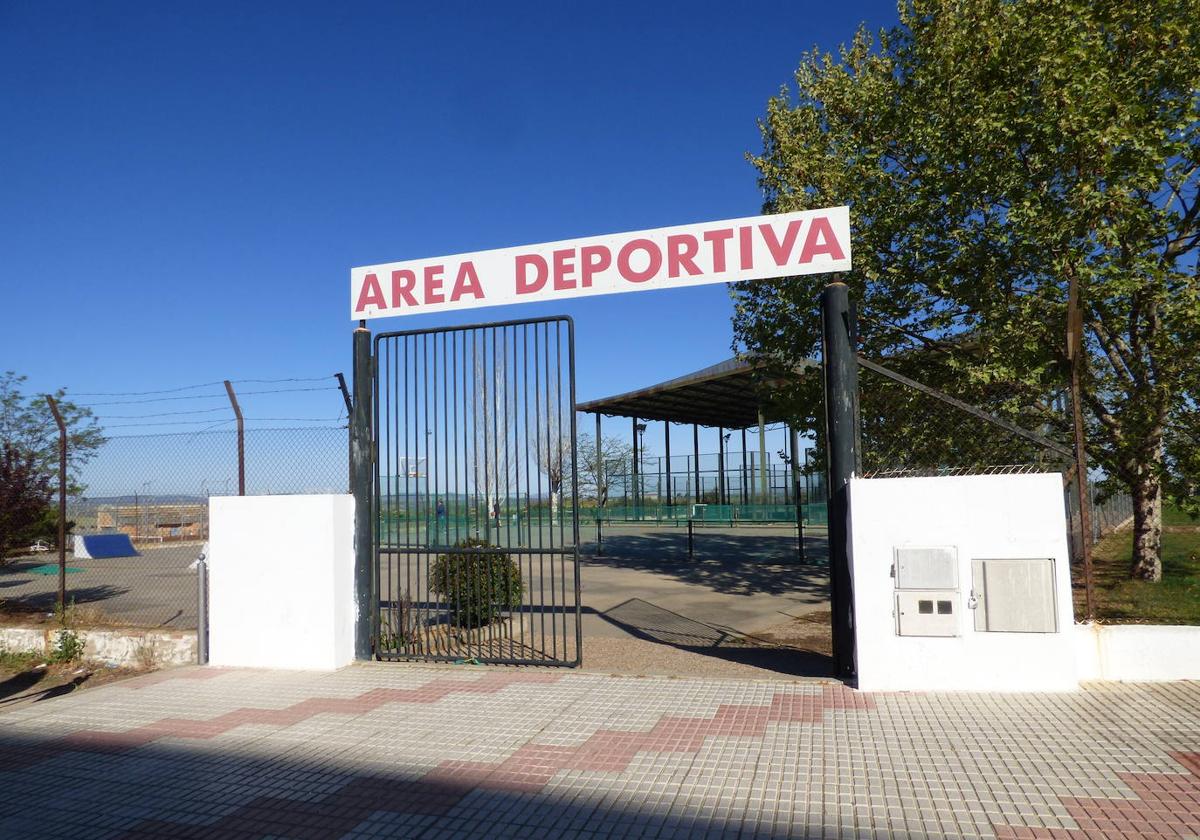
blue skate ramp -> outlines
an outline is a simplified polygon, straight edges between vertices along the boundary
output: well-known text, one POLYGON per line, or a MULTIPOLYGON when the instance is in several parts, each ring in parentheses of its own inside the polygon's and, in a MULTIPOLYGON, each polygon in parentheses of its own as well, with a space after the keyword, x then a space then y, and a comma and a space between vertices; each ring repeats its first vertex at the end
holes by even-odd
POLYGON ((131 557, 142 556, 136 551, 128 534, 114 534, 89 535, 81 537, 87 557, 98 559, 131 557))

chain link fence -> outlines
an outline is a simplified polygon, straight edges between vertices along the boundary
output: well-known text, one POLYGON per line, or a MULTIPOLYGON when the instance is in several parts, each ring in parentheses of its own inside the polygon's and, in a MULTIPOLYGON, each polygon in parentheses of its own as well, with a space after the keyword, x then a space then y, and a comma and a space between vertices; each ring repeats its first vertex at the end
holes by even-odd
MULTIPOLYGON (((81 469, 78 482, 82 490, 68 498, 68 523, 66 593, 68 607, 82 623, 192 630, 196 625, 197 579, 193 564, 209 534, 209 507, 212 496, 237 495, 239 487, 238 433, 224 431, 108 437, 81 469)), ((325 427, 247 429, 244 434, 244 474, 246 495, 349 492, 348 429, 340 425, 325 427)), ((8 615, 53 613, 57 602, 59 568, 53 548, 15 558, 0 570, 0 608, 8 615)))

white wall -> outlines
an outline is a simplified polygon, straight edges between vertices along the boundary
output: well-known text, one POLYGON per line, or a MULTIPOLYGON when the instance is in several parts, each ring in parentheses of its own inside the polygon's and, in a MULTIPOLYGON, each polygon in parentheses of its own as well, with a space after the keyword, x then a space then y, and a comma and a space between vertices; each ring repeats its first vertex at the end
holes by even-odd
POLYGON ((335 669, 351 663, 354 655, 354 497, 347 495, 288 496, 215 497, 211 500, 209 555, 209 656, 211 665, 309 669, 335 669))
POLYGON ((850 531, 858 660, 859 688, 866 690, 958 690, 1059 691, 1077 688, 1076 647, 1071 598, 1063 484, 1059 474, 877 479, 853 479, 850 486, 850 531), (1014 633, 976 632, 968 601, 972 578, 971 558, 1009 558, 1055 558, 1057 633, 1014 633), (894 548, 906 546, 952 546, 957 547, 959 588, 955 603, 960 635, 946 638, 897 636, 894 614, 894 583, 891 573, 894 548))
POLYGON ((1079 624, 1075 629, 1079 678, 1085 680, 1161 681, 1172 680, 1200 680, 1200 627, 1188 626, 1079 624))

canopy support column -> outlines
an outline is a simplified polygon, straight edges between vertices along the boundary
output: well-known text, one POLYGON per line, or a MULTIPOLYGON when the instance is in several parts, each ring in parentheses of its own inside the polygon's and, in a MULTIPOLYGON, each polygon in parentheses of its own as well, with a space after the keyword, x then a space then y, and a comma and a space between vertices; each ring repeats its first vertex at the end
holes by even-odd
POLYGON ((666 483, 666 502, 669 508, 672 504, 671 456, 670 439, 670 422, 668 419, 664 424, 665 465, 664 472, 666 483))

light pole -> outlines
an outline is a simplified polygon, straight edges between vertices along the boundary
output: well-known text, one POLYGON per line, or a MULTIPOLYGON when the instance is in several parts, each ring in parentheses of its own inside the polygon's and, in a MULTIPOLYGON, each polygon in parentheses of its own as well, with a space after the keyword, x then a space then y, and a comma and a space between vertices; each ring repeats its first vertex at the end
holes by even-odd
MULTIPOLYGON (((135 536, 141 537, 142 525, 141 511, 139 506, 137 517, 137 522, 135 526, 135 536)), ((141 487, 145 494, 149 498, 148 491, 153 481, 147 481, 142 483, 141 487)))
MULTIPOLYGON (((643 492, 642 481, 644 458, 644 433, 647 427, 646 423, 635 423, 635 431, 637 435, 637 468, 635 472, 636 477, 635 496, 634 503, 636 511, 640 508, 643 492)), ((637 516, 640 520, 640 511, 637 516)))

